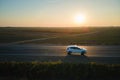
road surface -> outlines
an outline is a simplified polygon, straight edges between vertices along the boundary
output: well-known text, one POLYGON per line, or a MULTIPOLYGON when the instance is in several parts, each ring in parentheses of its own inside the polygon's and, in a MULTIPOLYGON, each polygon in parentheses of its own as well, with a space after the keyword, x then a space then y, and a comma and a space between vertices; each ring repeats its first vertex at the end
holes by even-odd
POLYGON ((120 46, 80 46, 78 47, 82 47, 87 49, 87 53, 86 56, 82 56, 78 53, 70 55, 67 55, 66 50, 66 48, 67 46, 46 45, 30 44, 15 44, 17 45, 1 46, 0 47, 0 62, 7 61, 7 62, 10 61, 21 61, 19 62, 23 61, 28 62, 34 61, 47 62, 55 61, 70 62, 78 63, 81 62, 86 63, 90 62, 105 63, 120 64, 120 46))
MULTIPOLYGON (((17 45, 1 46, 0 47, 0 55, 21 55, 25 56, 29 55, 34 56, 65 56, 67 55, 66 51, 66 47, 68 46, 60 46, 50 45, 46 45, 30 44, 17 44, 17 45)), ((84 48, 88 49, 87 50, 87 52, 86 56, 93 57, 120 57, 120 46, 78 46, 84 48)), ((72 54, 75 55, 79 55, 79 53, 75 53, 77 54, 72 54)))

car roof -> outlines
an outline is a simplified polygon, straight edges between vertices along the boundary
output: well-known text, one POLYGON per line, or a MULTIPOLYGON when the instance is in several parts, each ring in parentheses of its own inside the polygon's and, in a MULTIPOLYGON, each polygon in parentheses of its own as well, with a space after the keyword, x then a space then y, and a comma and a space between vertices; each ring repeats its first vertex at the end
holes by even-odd
POLYGON ((70 46, 66 46, 69 47, 79 47, 76 45, 68 45, 70 46))

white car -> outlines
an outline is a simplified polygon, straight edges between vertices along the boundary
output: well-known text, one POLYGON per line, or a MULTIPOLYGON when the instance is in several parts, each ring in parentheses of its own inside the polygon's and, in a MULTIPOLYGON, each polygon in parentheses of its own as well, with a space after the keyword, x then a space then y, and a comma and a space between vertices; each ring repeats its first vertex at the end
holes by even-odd
POLYGON ((70 53, 81 53, 79 54, 83 55, 87 53, 87 49, 83 48, 79 48, 79 47, 75 45, 70 45, 72 46, 68 46, 66 52, 67 50, 67 54, 70 55, 72 54, 70 53))

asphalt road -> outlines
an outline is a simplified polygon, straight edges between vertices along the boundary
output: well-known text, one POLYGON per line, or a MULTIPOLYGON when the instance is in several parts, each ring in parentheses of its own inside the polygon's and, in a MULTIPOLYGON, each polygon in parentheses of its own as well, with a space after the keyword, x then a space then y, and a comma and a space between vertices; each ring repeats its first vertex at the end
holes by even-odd
MULTIPOLYGON (((67 56, 66 49, 67 46, 62 46, 56 45, 58 46, 52 45, 46 45, 30 44, 23 44, 19 45, 21 44, 17 44, 15 45, 10 45, 4 46, 0 46, 0 56, 4 55, 5 57, 5 55, 8 56, 8 55, 11 56, 19 55, 24 56, 67 56)), ((78 46, 80 47, 85 48, 87 49, 87 53, 86 56, 91 57, 120 57, 120 46, 78 46)), ((77 53, 75 54, 74 52, 73 55, 78 55, 78 56, 81 54, 77 53)))

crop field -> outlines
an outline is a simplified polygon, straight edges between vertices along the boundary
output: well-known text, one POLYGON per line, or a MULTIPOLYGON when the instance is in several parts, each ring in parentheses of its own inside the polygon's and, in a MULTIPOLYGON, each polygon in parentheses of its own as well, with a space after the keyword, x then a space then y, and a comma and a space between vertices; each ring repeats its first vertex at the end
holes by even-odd
POLYGON ((0 79, 3 80, 119 80, 120 78, 119 76, 120 72, 120 67, 119 63, 118 65, 108 64, 110 65, 103 64, 89 63, 85 64, 79 63, 80 64, 70 63, 54 62, 46 62, 42 63, 38 62, 31 62, 27 63, 23 62, 0 62, 0 79))
POLYGON ((80 28, 76 27, 77 28, 69 27, 63 28, 57 27, 59 28, 55 27, 49 27, 51 28, 47 27, 48 28, 40 27, 21 27, 23 28, 19 27, 1 27, 0 30, 0 43, 10 43, 20 41, 35 39, 40 39, 47 38, 49 39, 41 40, 33 41, 29 42, 25 42, 25 43, 42 44, 59 44, 63 45, 66 44, 70 44, 87 45, 120 45, 120 27, 78 27, 80 28), (53 37, 55 38, 52 38, 53 37))

